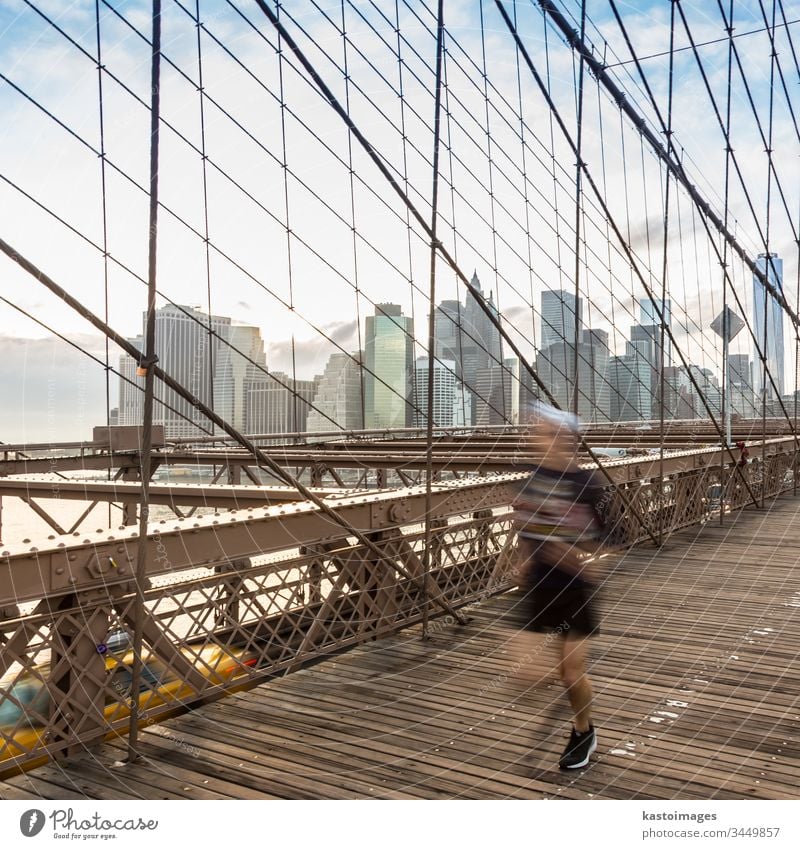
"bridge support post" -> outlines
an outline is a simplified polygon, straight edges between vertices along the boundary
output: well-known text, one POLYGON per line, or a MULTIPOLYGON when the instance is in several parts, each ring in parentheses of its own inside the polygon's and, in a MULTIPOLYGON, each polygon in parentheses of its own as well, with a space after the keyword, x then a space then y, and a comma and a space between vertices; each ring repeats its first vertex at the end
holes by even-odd
POLYGON ((70 757, 84 750, 87 741, 101 738, 107 729, 104 713, 107 681, 105 657, 110 615, 109 608, 102 604, 98 593, 83 593, 64 597, 54 613, 53 640, 50 675, 47 685, 51 697, 48 735, 50 745, 68 744, 60 747, 57 756, 70 757))
MULTIPOLYGON (((122 522, 124 526, 131 526, 137 524, 137 509, 136 502, 127 501, 122 504, 122 522)), ((136 481, 140 480, 140 473, 138 468, 130 467, 121 469, 121 479, 124 481, 136 481)))

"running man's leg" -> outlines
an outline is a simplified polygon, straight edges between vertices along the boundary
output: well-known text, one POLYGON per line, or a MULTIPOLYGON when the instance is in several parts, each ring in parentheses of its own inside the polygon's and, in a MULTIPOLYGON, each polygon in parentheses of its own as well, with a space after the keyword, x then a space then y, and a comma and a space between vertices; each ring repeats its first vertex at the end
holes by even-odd
POLYGON ((586 663, 590 642, 590 637, 567 636, 562 639, 560 664, 559 669, 562 682, 566 690, 575 717, 574 722, 575 729, 581 733, 587 731, 591 724, 592 688, 586 672, 586 663))
POLYGON ((515 633, 508 642, 513 670, 518 681, 526 689, 541 687, 556 680, 560 659, 558 645, 562 640, 553 633, 541 633, 523 629, 515 633))

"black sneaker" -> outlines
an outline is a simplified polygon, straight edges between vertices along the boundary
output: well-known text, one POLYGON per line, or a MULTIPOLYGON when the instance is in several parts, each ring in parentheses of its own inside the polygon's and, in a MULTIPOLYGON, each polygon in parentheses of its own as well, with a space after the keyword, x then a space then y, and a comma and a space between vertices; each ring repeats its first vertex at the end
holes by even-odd
POLYGON ((594 727, 590 726, 588 731, 579 734, 573 726, 569 742, 559 762, 559 768, 564 769, 576 769, 588 765, 590 755, 597 749, 596 733, 594 727))

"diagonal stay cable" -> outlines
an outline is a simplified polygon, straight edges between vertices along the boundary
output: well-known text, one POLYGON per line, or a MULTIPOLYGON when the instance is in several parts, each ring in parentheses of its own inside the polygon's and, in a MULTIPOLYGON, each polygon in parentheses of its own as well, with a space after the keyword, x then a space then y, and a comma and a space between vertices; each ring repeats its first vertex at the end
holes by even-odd
MULTIPOLYGON (((262 0, 254 0, 273 26, 278 31, 334 110, 348 126, 367 154, 405 204, 415 219, 436 245, 441 255, 472 295, 491 322, 498 330, 550 403, 559 408, 557 402, 532 366, 528 362, 493 312, 486 304, 481 293, 471 282, 439 240, 435 239, 429 224, 403 190, 379 155, 358 127, 347 114, 335 96, 269 6, 262 0)), ((618 490, 625 507, 636 519, 651 540, 658 546, 658 541, 643 517, 623 491, 618 490)), ((612 477, 584 437, 580 434, 580 443, 610 483, 615 485, 612 477)))
MULTIPOLYGON (((329 505, 271 458, 249 438, 241 433, 157 365, 152 365, 152 371, 166 386, 191 404, 214 424, 246 449, 262 465, 270 470, 273 475, 295 489, 337 525, 353 536, 381 562, 387 561, 387 556, 365 533, 349 524, 329 505)), ((142 352, 26 258, 0 237, 0 250, 86 320, 108 337, 139 363, 143 358, 142 352)), ((462 624, 466 621, 440 594, 432 597, 432 601, 462 624)), ((404 566, 390 558, 389 566, 411 581, 420 590, 420 583, 404 566)))
MULTIPOLYGON (((680 163, 670 154, 645 121, 636 111, 608 73, 605 67, 579 39, 577 34, 550 0, 537 0, 560 30, 573 50, 582 53, 593 74, 603 85, 620 108, 640 131, 657 156, 662 159, 688 193, 698 210, 709 220, 735 253, 761 282, 778 302, 789 317, 795 327, 800 327, 800 319, 781 292, 776 288, 716 213, 691 181, 680 163)), ((515 38, 519 37, 499 0, 495 0, 515 38)), ((683 14, 679 4, 678 11, 683 14)))
MULTIPOLYGON (((723 432, 712 411, 707 399, 689 365, 681 348, 678 344, 672 331, 666 324, 664 317, 664 305, 658 303, 617 223, 606 203, 585 162, 578 155, 575 142, 546 87, 501 0, 494 0, 512 36, 518 44, 520 51, 544 98, 553 114, 566 141, 580 162, 585 179, 603 208, 613 231, 626 253, 632 268, 653 305, 675 351, 677 351, 688 376, 720 438, 721 442, 725 442, 723 432)), ((730 446, 726 446, 729 456, 754 504, 758 505, 758 500, 752 490, 730 446)))
MULTIPOLYGON (((748 311, 742 301, 728 269, 727 252, 728 241, 723 240, 723 252, 712 237, 711 224, 705 216, 701 215, 700 220, 708 237, 709 242, 723 271, 724 283, 728 286, 754 345, 754 353, 762 363, 766 358, 760 341, 747 316, 748 311)), ((616 7, 614 0, 609 0, 613 12, 643 83, 667 141, 667 148, 678 158, 672 134, 667 132, 668 128, 659 109, 657 102, 642 68, 626 27, 616 7)), ((782 411, 795 436, 796 450, 800 453, 800 441, 798 441, 797 428, 790 417, 780 393, 774 376, 768 368, 766 373, 782 411)), ((728 182, 729 163, 733 161, 733 150, 728 143, 726 147, 726 186, 728 182)), ((727 227, 728 190, 726 189, 724 202, 725 216, 725 226, 727 227)), ((724 137, 729 138, 729 120, 723 128, 724 137)), ((729 25, 728 32, 731 39, 733 30, 729 25)), ((795 327, 796 340, 800 338, 795 327)))

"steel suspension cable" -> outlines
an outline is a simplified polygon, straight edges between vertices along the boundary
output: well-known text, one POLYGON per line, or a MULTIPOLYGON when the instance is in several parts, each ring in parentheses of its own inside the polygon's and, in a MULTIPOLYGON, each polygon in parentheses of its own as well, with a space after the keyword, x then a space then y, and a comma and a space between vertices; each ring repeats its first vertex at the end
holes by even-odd
MULTIPOLYGON (((572 401, 572 411, 577 416, 579 411, 578 404, 579 371, 578 354, 580 339, 580 256, 581 234, 582 200, 581 165, 583 141, 584 75, 585 71, 585 62, 583 56, 579 56, 576 115, 576 155, 574 195, 575 215, 574 231, 575 237, 574 250, 574 366, 572 401)), ((586 0, 582 0, 580 28, 581 39, 585 37, 586 15, 586 0)))
MULTIPOLYGON (((791 308, 786 300, 777 293, 771 283, 750 257, 734 235, 726 228, 720 218, 700 194, 689 178, 679 161, 670 154, 641 117, 626 99, 599 61, 593 56, 585 44, 580 43, 575 32, 571 30, 568 24, 550 0, 537 0, 564 35, 571 47, 584 53, 588 65, 613 98, 641 133, 645 135, 654 153, 665 162, 690 196, 701 213, 728 242, 731 248, 747 265, 755 276, 759 278, 776 298, 787 313, 795 326, 800 326, 800 318, 791 308)), ((704 82, 707 86, 708 82, 703 69, 704 82)), ((690 30, 688 36, 694 45, 690 30)), ((682 9, 678 4, 678 11, 682 15, 682 9)))
MULTIPOLYGON (((638 62, 638 58, 621 18, 617 15, 618 22, 632 56, 638 67, 643 78, 643 83, 647 91, 660 122, 663 130, 667 129, 666 128, 657 103, 655 99, 638 62)), ((736 288, 728 276, 728 282, 730 286, 730 290, 742 315, 746 326, 752 338, 757 355, 761 358, 766 355, 762 352, 761 345, 756 332, 752 327, 747 317, 748 311, 743 308, 738 294, 736 288)), ((770 293, 774 295, 772 285, 765 276, 763 272, 758 269, 757 265, 744 254, 740 253, 728 239, 724 238, 724 243, 730 246, 732 251, 738 255, 740 260, 750 269, 754 276, 766 285, 770 293)), ((712 237, 711 228, 711 223, 708 216, 704 214, 693 195, 689 193, 690 197, 701 212, 700 219, 706 232, 709 242, 713 249, 727 276, 727 262, 724 262, 720 251, 712 237)), ((770 373, 768 376, 772 385, 776 390, 778 397, 778 401, 787 420, 791 425, 792 423, 779 392, 777 390, 777 385, 774 377, 770 373)), ((731 160, 735 162, 733 152, 728 135, 726 138, 726 151, 731 160)), ((672 146, 668 148, 675 158, 675 161, 680 162, 673 140, 670 136, 669 142, 672 146)), ((725 237, 728 225, 724 224, 723 229, 718 231, 725 237)), ((609 0, 614 11, 614 0, 609 0)), ((793 433, 797 434, 797 428, 793 426, 793 433)), ((798 450, 800 450, 800 442, 797 442, 798 450)), ((798 329, 795 323, 796 337, 798 329)), ((725 130, 723 126, 723 134, 725 134, 725 130)))
MULTIPOLYGON (((264 0, 256 0, 257 4, 274 28, 280 30, 285 40, 332 108, 349 126, 362 147, 402 201, 408 205, 410 211, 421 227, 431 236, 429 225, 416 207, 406 195, 389 169, 357 126, 348 116, 335 96, 291 36, 285 29, 264 0)), ((486 305, 480 293, 472 284, 441 242, 437 242, 439 252, 472 294, 490 321, 498 329, 518 358, 524 365, 542 392, 553 405, 559 406, 535 371, 525 359, 498 319, 486 305)), ((637 520, 653 542, 658 543, 640 513, 620 489, 620 496, 625 506, 637 520)), ((604 475, 612 484, 614 479, 581 434, 581 444, 604 475)), ((523 57, 527 53, 522 49, 523 57)))
MULTIPOLYGON (((438 0, 436 75, 434 106, 433 162, 431 202, 430 278, 428 330, 428 350, 430 354, 435 350, 435 311, 437 250, 440 138, 442 91, 442 72, 444 41, 444 0, 438 0)), ((425 518, 423 561, 423 638, 428 637, 428 609, 427 586, 431 565, 431 515, 433 464, 433 429, 434 381, 435 375, 433 357, 428 356, 427 384, 426 453, 425 518)))
POLYGON ((135 570, 135 594, 133 608, 134 631, 132 640, 133 660, 131 676, 131 703, 128 743, 128 762, 136 762, 140 756, 138 749, 139 699, 143 663, 142 659, 145 591, 147 568, 147 533, 150 507, 149 492, 152 463, 152 434, 154 387, 154 366, 158 359, 156 352, 156 291, 157 257, 159 150, 160 110, 160 90, 161 0, 153 0, 152 9, 150 164, 150 193, 148 239, 148 283, 146 319, 143 356, 139 363, 145 378, 143 416, 140 451, 140 468, 141 490, 138 539, 135 570))
POLYGON ((208 394, 210 406, 214 408, 214 380, 215 370, 214 347, 212 343, 212 288, 209 237, 208 179, 207 168, 206 141, 205 106, 205 91, 203 73, 203 57, 200 18, 200 0, 195 0, 195 22, 197 51, 198 91, 199 99, 201 167, 202 177, 203 219, 204 246, 207 298, 208 322, 208 332, 207 336, 209 377, 208 394))
MULTIPOLYGON (((298 491, 303 498, 312 503, 337 526, 356 539, 380 562, 387 562, 390 569, 396 570, 420 589, 420 584, 405 566, 390 558, 368 537, 367 533, 354 527, 337 513, 335 509, 284 469, 250 439, 238 430, 157 365, 149 363, 148 370, 168 387, 188 402, 252 455, 258 465, 267 469, 278 479, 298 491)), ((148 365, 145 354, 107 324, 83 304, 0 237, 0 251, 8 257, 96 328, 105 334, 124 351, 138 362, 148 365)), ((464 619, 440 594, 431 599, 447 613, 453 616, 460 624, 464 624, 464 619)), ((140 538, 139 545, 146 541, 146 535, 140 538)))
MULTIPOLYGON (((661 276, 661 305, 663 312, 661 319, 659 333, 659 353, 658 360, 660 432, 658 494, 658 503, 663 506, 664 500, 664 434, 665 414, 664 410, 665 396, 665 323, 668 264, 670 195, 670 169, 664 169, 665 187, 664 191, 663 250, 661 276)), ((671 139, 672 131, 674 64, 675 16, 673 3, 670 8, 670 47, 668 73, 667 112, 667 140, 671 139)), ((663 541, 665 529, 666 514, 664 510, 659 526, 659 538, 663 541)))
MULTIPOLYGON (((575 143, 554 102, 547 92, 543 82, 527 50, 522 42, 501 0, 494 0, 513 38, 518 41, 521 52, 541 92, 553 114, 562 133, 573 152, 577 154, 575 143)), ((605 207, 605 211, 615 236, 628 254, 630 262, 646 293, 655 306, 660 322, 664 322, 663 305, 658 305, 649 286, 642 273, 614 218, 605 203, 585 162, 581 160, 584 177, 600 203, 605 207)), ((720 433, 719 425, 686 360, 681 349, 677 344, 671 329, 665 326, 671 343, 679 355, 690 380, 695 388, 712 422, 720 433)), ((758 503, 747 480, 739 470, 744 485, 754 503, 758 503)), ((729 448, 730 460, 736 465, 737 459, 729 448)))

